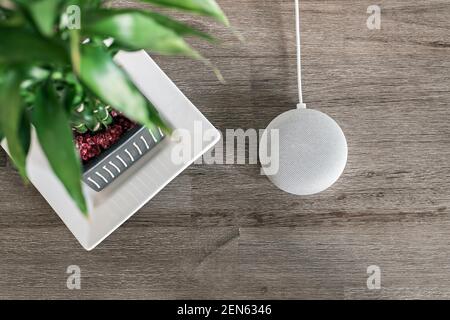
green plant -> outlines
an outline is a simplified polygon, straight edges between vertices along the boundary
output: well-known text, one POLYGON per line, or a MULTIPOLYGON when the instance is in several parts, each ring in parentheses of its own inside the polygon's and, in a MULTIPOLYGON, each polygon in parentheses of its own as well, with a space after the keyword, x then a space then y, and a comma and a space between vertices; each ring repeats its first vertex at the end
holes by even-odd
MULTIPOLYGON (((147 10, 106 8, 103 0, 0 0, 0 139, 6 138, 11 157, 22 177, 26 180, 26 160, 30 145, 31 126, 35 128, 39 142, 54 172, 83 213, 88 214, 81 186, 81 163, 73 143, 73 129, 82 132, 86 130, 96 130, 100 125, 107 126, 110 120, 109 108, 113 107, 132 120, 150 128, 157 126, 167 129, 155 109, 133 84, 124 71, 114 63, 113 56, 118 50, 133 51, 143 49, 160 54, 183 55, 198 59, 203 58, 187 44, 183 37, 195 36, 210 40, 210 36, 187 25, 160 14, 147 10), (71 18, 76 22, 78 12, 82 28, 71 27, 71 18), (112 40, 112 46, 104 45, 106 39, 112 40)), ((140 0, 146 3, 183 10, 196 14, 212 17, 226 25, 228 21, 215 0, 140 0)))

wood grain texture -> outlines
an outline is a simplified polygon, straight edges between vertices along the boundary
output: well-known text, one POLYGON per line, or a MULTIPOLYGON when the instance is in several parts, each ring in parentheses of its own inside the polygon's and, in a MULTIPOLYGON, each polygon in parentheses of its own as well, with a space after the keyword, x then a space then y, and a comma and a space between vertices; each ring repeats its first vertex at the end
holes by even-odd
MULTIPOLYGON (((333 188, 317 196, 299 198, 278 191, 260 173, 257 165, 193 165, 94 251, 85 252, 32 186, 25 187, 15 170, 6 164, 5 155, 0 153, 0 298, 332 298, 450 298, 450 107, 450 20, 450 2, 443 0, 403 1, 399 0, 377 1, 382 8, 382 30, 372 31, 366 27, 367 9, 371 1, 336 0, 332 1, 304 0, 301 5, 302 14, 305 99, 309 105, 334 117, 346 133, 350 147, 349 162, 344 175, 333 188), (67 291, 65 269, 72 264, 80 265, 82 272, 82 290, 67 291), (382 269, 382 290, 370 292, 366 286, 366 267, 377 264, 382 269)), ((193 41, 223 72, 228 84, 220 85, 212 72, 200 63, 181 58, 156 57, 157 61, 180 88, 219 129, 263 128, 277 115, 293 107, 296 102, 295 37, 294 33, 293 0, 219 0, 234 26, 247 40, 242 44, 228 31, 210 21, 179 15, 182 19, 217 35, 223 41, 217 46, 193 41)), ((131 1, 114 1, 117 6, 135 6, 131 1)))

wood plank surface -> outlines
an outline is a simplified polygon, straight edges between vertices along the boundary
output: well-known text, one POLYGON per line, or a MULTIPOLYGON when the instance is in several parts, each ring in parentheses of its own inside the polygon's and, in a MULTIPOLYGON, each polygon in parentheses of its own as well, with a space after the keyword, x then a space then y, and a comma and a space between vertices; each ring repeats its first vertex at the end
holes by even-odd
MULTIPOLYGON (((366 25, 368 1, 332 0, 305 0, 301 2, 304 75, 304 97, 308 105, 334 117, 347 135, 349 146, 349 163, 341 180, 328 191, 316 196, 296 197, 277 190, 259 171, 258 165, 194 165, 188 169, 95 250, 86 253, 35 189, 25 185, 0 151, 0 298, 195 298, 334 298, 450 298, 450 50, 450 3, 445 0, 383 0, 376 3, 382 7, 382 30, 369 30, 366 25), (82 290, 67 290, 65 269, 70 265, 79 265, 82 273, 82 290), (381 290, 368 290, 366 268, 371 265, 379 266, 382 274, 381 290)), ((182 19, 216 35, 221 41, 216 47, 193 39, 192 44, 205 54, 222 72, 228 83, 221 85, 210 70, 199 62, 181 58, 155 57, 159 64, 190 99, 220 130, 243 128, 262 129, 277 115, 295 106, 297 102, 293 0, 219 0, 235 29, 246 39, 242 44, 230 31, 208 20, 178 14, 182 19)), ((132 1, 115 1, 114 5, 123 7, 136 6, 132 1)))

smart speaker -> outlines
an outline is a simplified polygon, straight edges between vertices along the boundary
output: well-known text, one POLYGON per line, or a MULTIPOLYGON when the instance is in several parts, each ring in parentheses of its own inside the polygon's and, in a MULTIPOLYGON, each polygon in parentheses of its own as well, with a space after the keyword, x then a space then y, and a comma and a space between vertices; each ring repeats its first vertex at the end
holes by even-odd
MULTIPOLYGON (((276 173, 271 172, 263 165, 262 169, 273 183, 282 190, 297 195, 310 195, 324 191, 336 182, 343 172, 347 161, 347 143, 344 134, 339 126, 334 120, 324 113, 314 110, 303 108, 288 111, 275 118, 269 125, 262 136, 260 146, 260 160, 266 155, 273 154, 275 143, 278 150, 278 158, 271 161, 278 161, 276 173), (278 141, 273 141, 273 135, 270 134, 271 130, 278 130, 278 141)), ((275 168, 273 162, 271 168, 275 168)))
POLYGON ((295 195, 312 195, 326 190, 336 182, 344 171, 347 162, 348 150, 346 138, 338 124, 329 116, 316 110, 306 109, 306 105, 303 103, 301 78, 300 31, 300 13, 298 0, 295 0, 296 16, 297 45, 298 83, 300 102, 295 109, 285 112, 273 120, 266 129, 261 137, 259 153, 262 170, 275 185, 282 190, 295 195), (267 163, 265 156, 271 155, 271 164, 267 163), (276 134, 272 134, 275 130, 276 134))

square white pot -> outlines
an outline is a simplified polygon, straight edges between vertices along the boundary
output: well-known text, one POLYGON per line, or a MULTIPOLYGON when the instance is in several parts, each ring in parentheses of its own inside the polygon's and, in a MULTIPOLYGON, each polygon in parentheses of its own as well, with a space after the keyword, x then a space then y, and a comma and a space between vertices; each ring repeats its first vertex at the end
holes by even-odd
MULTIPOLYGON (((183 148, 183 143, 192 143, 187 139, 176 141, 168 137, 141 159, 102 192, 96 192, 84 184, 83 187, 89 208, 89 219, 85 218, 75 205, 62 185, 52 171, 33 132, 32 143, 27 163, 27 168, 30 181, 39 191, 86 250, 91 250, 95 247, 150 200, 171 181, 198 158, 214 146, 220 140, 220 134, 200 112, 183 94, 150 57, 143 51, 129 53, 121 52, 115 56, 116 62, 121 65, 144 95, 155 105, 164 120, 174 129, 181 129, 193 138, 199 129, 203 132, 208 131, 208 140, 194 141, 201 145, 194 148, 190 145, 185 147, 193 151, 181 163, 172 161, 172 153, 183 148)), ((7 151, 7 145, 2 145, 7 151)))

